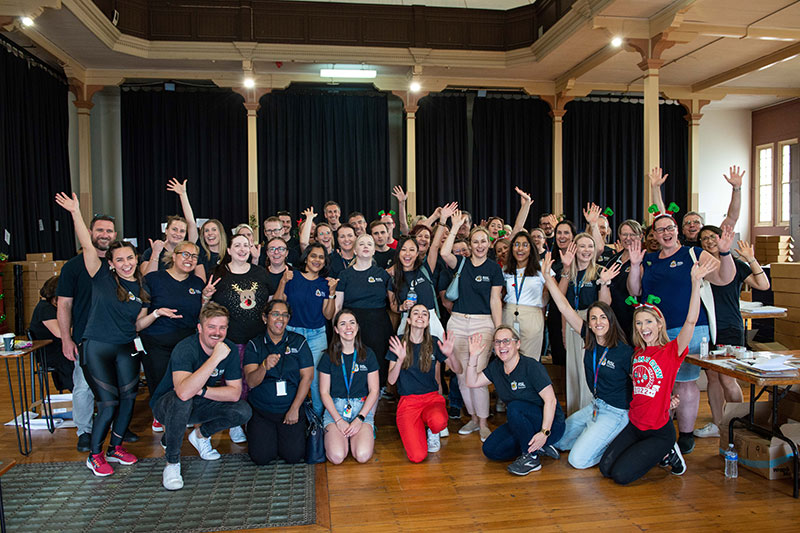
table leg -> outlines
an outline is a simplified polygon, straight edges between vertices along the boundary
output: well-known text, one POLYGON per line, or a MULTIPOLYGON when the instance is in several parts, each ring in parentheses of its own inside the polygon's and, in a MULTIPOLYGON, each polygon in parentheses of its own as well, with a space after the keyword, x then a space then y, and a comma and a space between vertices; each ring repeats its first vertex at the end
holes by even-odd
POLYGON ((5 359, 5 363, 8 382, 11 402, 12 408, 12 412, 14 419, 16 434, 18 442, 18 447, 20 451, 24 455, 22 447, 22 441, 20 435, 19 423, 16 409, 16 405, 14 397, 14 390, 12 380, 10 374, 10 368, 8 363, 8 359, 5 359))
MULTIPOLYGON (((53 416, 52 405, 50 401, 49 382, 49 377, 47 373, 46 356, 44 349, 39 349, 32 354, 32 362, 34 357, 36 358, 36 365, 43 372, 37 372, 39 380, 39 386, 43 416, 44 416, 47 422, 47 426, 50 433, 54 433, 55 427, 53 416)), ((35 392, 32 396, 35 397, 35 392)))
POLYGON ((4 507, 2 499, 2 490, 0 486, 0 532, 4 533, 6 532, 6 528, 4 511, 4 507))
POLYGON ((20 402, 20 406, 22 410, 23 434, 23 440, 24 450, 20 450, 23 455, 28 456, 32 451, 32 431, 30 419, 30 407, 28 401, 28 395, 25 372, 25 364, 21 357, 17 359, 18 383, 20 387, 19 394, 20 402))

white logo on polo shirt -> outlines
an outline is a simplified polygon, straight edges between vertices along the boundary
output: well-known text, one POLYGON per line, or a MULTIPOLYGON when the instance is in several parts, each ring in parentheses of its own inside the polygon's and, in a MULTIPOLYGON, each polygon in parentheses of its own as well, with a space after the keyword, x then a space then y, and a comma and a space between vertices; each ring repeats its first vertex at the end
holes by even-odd
POLYGON ((526 386, 524 382, 520 381, 521 382, 513 381, 512 381, 510 385, 513 391, 522 390, 526 389, 526 386))

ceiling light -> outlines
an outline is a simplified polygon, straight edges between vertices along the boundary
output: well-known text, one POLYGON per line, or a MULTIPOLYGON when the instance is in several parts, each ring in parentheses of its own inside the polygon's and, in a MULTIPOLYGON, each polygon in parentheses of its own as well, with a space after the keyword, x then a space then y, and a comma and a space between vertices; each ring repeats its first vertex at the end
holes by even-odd
POLYGON ((244 87, 249 89, 254 87, 255 85, 255 83, 253 79, 251 78, 245 78, 243 84, 244 82, 244 87))
POLYGON ((421 84, 417 81, 412 81, 409 86, 409 89, 413 92, 419 92, 421 88, 421 84))
POLYGON ((622 45, 623 41, 622 37, 616 36, 611 41, 612 46, 616 47, 620 47, 622 45))
POLYGON ((34 25, 34 20, 30 17, 25 16, 20 19, 21 23, 26 27, 29 27, 34 25))
POLYGON ((320 70, 320 76, 324 78, 367 78, 371 79, 376 78, 377 71, 373 69, 339 69, 325 68, 320 70))

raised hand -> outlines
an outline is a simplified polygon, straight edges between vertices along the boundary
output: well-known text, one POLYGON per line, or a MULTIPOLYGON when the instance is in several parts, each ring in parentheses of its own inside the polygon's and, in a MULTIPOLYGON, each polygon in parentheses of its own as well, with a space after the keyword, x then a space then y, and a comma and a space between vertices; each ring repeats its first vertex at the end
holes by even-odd
POLYGON ((452 356, 454 350, 455 336, 456 335, 451 332, 444 331, 442 340, 437 341, 438 346, 440 350, 445 356, 450 357, 452 356))
POLYGON ((451 231, 457 231, 459 227, 463 225, 466 222, 467 218, 460 210, 456 210, 451 217, 451 221, 452 225, 451 231))
POLYGON ((148 238, 150 245, 151 250, 155 253, 157 249, 159 254, 164 248, 165 246, 165 241, 163 240, 158 239, 154 240, 148 238))
POLYGON ((389 338, 389 347, 392 352, 398 357, 397 362, 402 363, 407 355, 407 345, 405 341, 401 341, 397 336, 393 336, 389 338))
POLYGON ((451 202, 442 207, 440 211, 440 220, 443 224, 448 218, 451 218, 454 213, 458 210, 458 202, 451 202))
POLYGON ((293 279, 294 273, 295 272, 288 268, 286 268, 284 272, 282 277, 282 281, 285 283, 293 279))
POLYGON ((621 270, 621 266, 617 261, 611 266, 603 269, 600 274, 599 279, 604 285, 609 282, 613 279, 619 274, 621 270))
POLYGON ((305 220, 312 220, 312 221, 316 218, 317 214, 316 214, 314 209, 313 206, 306 209, 302 212, 302 214, 305 218, 305 220))
POLYGON ((209 276, 208 282, 202 291, 202 296, 207 300, 211 298, 215 292, 217 284, 220 282, 221 278, 214 280, 213 274, 209 276))
POLYGON ((549 250, 545 254, 542 264, 541 271, 543 276, 545 280, 552 279, 551 273, 554 262, 552 258, 552 254, 549 250))
POLYGON ((743 178, 746 172, 741 170, 739 166, 731 166, 729 169, 730 178, 728 175, 723 175, 725 179, 732 187, 737 188, 741 188, 743 182, 743 178))
POLYGON ((755 257, 754 247, 748 242, 743 240, 738 240, 738 247, 736 251, 741 258, 748 262, 754 261, 755 257))
POLYGON ((250 246, 251 258, 254 259, 258 260, 261 254, 262 245, 260 244, 254 244, 250 246))
POLYGON ((483 337, 481 333, 477 333, 470 336, 468 340, 469 350, 469 357, 477 356, 484 351, 486 345, 483 341, 483 337))
POLYGON ((558 250, 561 255, 562 264, 566 270, 571 264, 577 252, 577 245, 573 242, 571 242, 565 251, 558 250))
POLYGON ((669 174, 663 174, 661 167, 657 167, 650 170, 648 176, 651 186, 656 187, 660 187, 666 180, 669 174))
POLYGON ((55 200, 57 204, 66 210, 71 213, 79 212, 79 203, 78 199, 77 194, 73 193, 71 197, 67 196, 64 192, 60 192, 55 195, 55 200))
POLYGON ((708 274, 718 269, 720 265, 720 261, 711 255, 709 254, 703 254, 693 266, 691 272, 691 279, 695 282, 699 282, 708 274))
POLYGON ((641 240, 637 238, 638 239, 634 239, 630 246, 629 251, 630 261, 632 265, 637 265, 641 264, 645 255, 646 251, 643 249, 641 240))
POLYGON ((549 214, 546 218, 553 228, 555 229, 559 222, 557 217, 553 214, 549 214))
POLYGON ((187 179, 182 182, 179 181, 174 177, 170 179, 167 185, 167 190, 175 193, 179 195, 184 195, 187 191, 187 186, 186 188, 187 179))
POLYGON ((618 253, 624 250, 624 246, 619 239, 617 239, 613 246, 614 250, 618 253))
POLYGON ((722 253, 729 252, 733 243, 734 237, 734 233, 732 227, 728 225, 723 225, 721 229, 723 233, 719 238, 718 245, 719 252, 722 253))
POLYGON ((408 195, 403 189, 400 185, 393 187, 393 190, 392 195, 401 203, 406 202, 408 195))
POLYGON ((587 207, 583 210, 583 214, 588 224, 592 225, 598 223, 599 217, 601 212, 601 208, 597 205, 593 203, 587 203, 587 207))
POLYGON ((531 198, 530 194, 527 193, 523 191, 518 187, 515 187, 515 189, 516 193, 520 196, 521 200, 523 206, 527 205, 531 205, 533 202, 532 198, 531 198))
POLYGON ((334 295, 339 281, 337 278, 328 277, 326 279, 328 283, 329 296, 330 295, 334 295))

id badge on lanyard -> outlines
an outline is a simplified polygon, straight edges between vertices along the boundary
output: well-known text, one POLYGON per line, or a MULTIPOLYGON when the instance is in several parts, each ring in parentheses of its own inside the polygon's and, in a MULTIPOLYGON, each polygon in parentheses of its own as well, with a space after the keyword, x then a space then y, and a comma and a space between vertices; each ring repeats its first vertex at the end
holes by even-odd
POLYGON ((343 418, 352 418, 352 411, 353 413, 352 405, 350 401, 350 390, 354 373, 358 372, 358 366, 355 349, 354 351, 349 380, 343 363, 342 366, 342 371, 347 394, 347 403, 342 414, 343 418))

